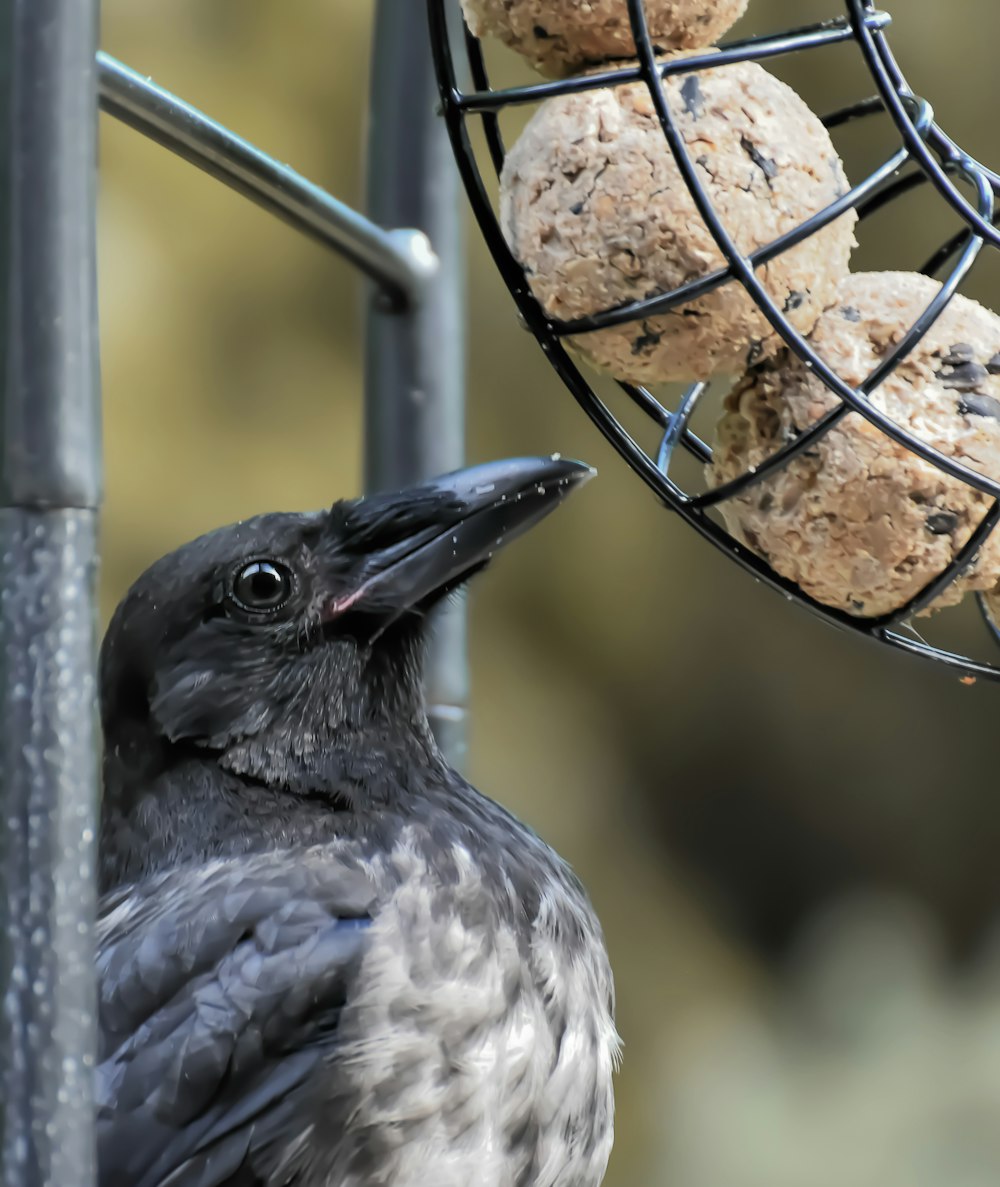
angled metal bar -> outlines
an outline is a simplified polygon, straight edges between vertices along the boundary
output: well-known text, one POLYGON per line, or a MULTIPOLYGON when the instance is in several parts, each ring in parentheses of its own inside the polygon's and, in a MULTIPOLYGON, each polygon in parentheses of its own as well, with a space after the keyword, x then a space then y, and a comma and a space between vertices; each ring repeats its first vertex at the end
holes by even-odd
POLYGON ((97 0, 10 0, 0 8, 0 219, 0 354, 0 542, 5 568, 0 600, 0 882, 0 1069, 3 1116, 1 1180, 6 1187, 90 1186, 94 1180, 92 1080, 95 1043, 92 939, 98 745, 95 712, 95 616, 96 524, 101 482, 95 262, 97 0))
MULTIPOLYGON (((465 300, 463 277, 464 244, 459 206, 459 182, 443 121, 436 115, 437 97, 425 7, 414 0, 378 0, 376 11, 372 66, 367 175, 368 214, 381 225, 415 227, 427 233, 440 259, 440 270, 427 283, 424 301, 408 314, 392 311, 376 296, 369 305, 366 335, 366 400, 365 486, 369 490, 397 487, 464 464, 465 300)), ((455 767, 464 764, 468 684, 465 606, 460 602, 438 610, 426 672, 429 713, 438 742, 455 767)))
POLYGON ((277 161, 187 103, 103 52, 97 54, 101 109, 188 161, 304 234, 347 259, 378 284, 394 307, 407 308, 418 304, 438 266, 428 238, 420 231, 383 229, 296 172, 277 161))

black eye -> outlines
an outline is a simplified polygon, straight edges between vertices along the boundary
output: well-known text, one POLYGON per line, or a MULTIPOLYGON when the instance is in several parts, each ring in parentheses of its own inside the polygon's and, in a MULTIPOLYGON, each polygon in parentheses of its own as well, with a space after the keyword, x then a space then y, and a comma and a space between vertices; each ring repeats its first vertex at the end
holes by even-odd
POLYGON ((266 560, 257 560, 243 566, 236 574, 232 582, 231 597, 245 611, 267 612, 277 610, 289 599, 293 591, 293 576, 287 566, 278 562, 266 560))

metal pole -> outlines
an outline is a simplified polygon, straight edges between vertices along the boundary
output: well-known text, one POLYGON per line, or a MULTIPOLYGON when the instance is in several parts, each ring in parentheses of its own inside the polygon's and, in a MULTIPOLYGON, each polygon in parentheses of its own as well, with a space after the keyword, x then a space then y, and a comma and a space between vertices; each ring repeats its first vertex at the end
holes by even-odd
POLYGON ((3 842, 0 911, 0 979, 4 1007, 0 1026, 3 1180, 6 1187, 87 1187, 95 1181, 91 1089, 94 1048, 92 921, 94 909, 93 855, 97 801, 97 729, 94 709, 96 520, 100 491, 100 448, 95 279, 96 80, 97 0, 10 0, 0 8, 0 85, 3 105, 0 129, 0 374, 0 543, 4 564, 0 604, 0 833, 3 842))
MULTIPOLYGON (((443 122, 436 114, 437 92, 430 53, 426 6, 414 0, 378 0, 376 7, 368 140, 368 215, 381 226, 416 228, 426 233, 441 263, 436 275, 427 280, 422 300, 409 312, 394 312, 375 294, 369 304, 366 340, 365 485, 370 490, 398 487, 464 464, 465 345, 463 239, 459 209, 459 182, 443 122)), ((465 606, 459 602, 439 611, 427 667, 428 714, 440 745, 453 765, 461 768, 465 755, 465 723, 468 686, 465 606)))

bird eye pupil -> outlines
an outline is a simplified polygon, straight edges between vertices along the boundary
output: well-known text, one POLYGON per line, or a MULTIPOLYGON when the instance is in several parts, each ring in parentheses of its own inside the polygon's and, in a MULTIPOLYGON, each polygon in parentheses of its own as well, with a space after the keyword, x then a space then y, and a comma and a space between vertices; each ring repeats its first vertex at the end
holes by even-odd
POLYGON ((281 584, 280 577, 272 570, 262 567, 257 567, 256 571, 251 574, 249 578, 251 589, 254 595, 259 598, 267 599, 274 596, 275 592, 280 589, 281 584))
POLYGON ((242 608, 250 610, 271 610, 279 608, 290 596, 292 587, 291 573, 284 566, 268 561, 256 561, 244 566, 237 574, 232 587, 233 598, 242 608))

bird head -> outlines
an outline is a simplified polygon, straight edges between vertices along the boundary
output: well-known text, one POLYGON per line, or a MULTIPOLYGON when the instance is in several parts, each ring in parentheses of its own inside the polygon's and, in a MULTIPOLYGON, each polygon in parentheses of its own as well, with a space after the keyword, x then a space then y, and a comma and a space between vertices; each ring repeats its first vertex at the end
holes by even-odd
POLYGON ((220 755, 234 768, 280 782, 314 752, 386 730, 425 731, 420 674, 427 611, 487 564, 497 550, 547 515, 568 491, 594 474, 588 466, 557 458, 527 458, 475 466, 396 492, 337 502, 326 512, 264 515, 210 532, 154 563, 131 588, 114 615, 101 649, 100 694, 106 751, 127 762, 129 751, 148 754, 157 747, 185 746, 220 755))

